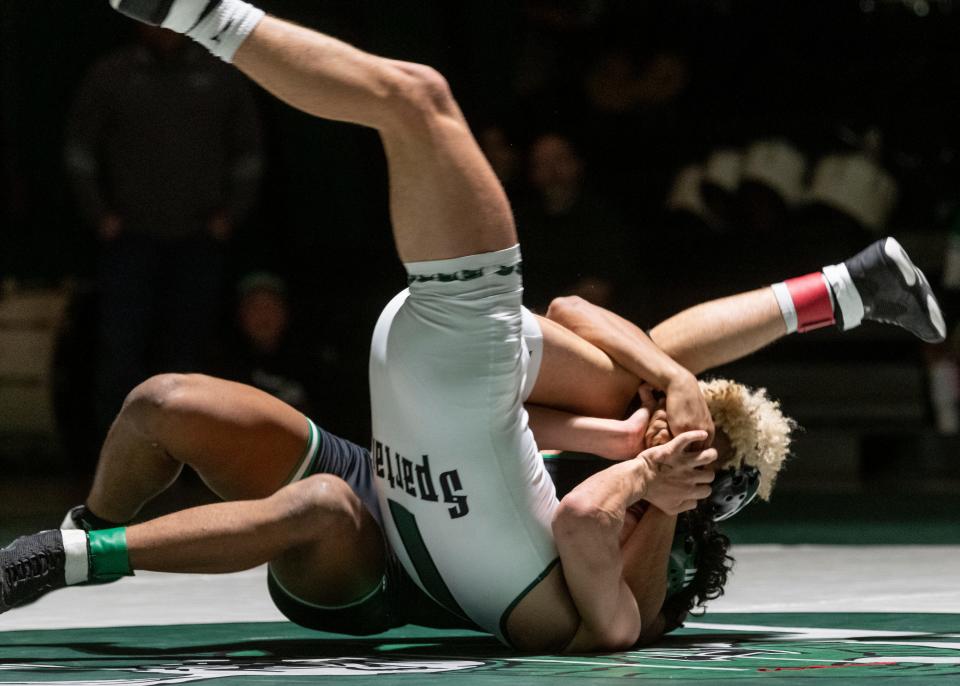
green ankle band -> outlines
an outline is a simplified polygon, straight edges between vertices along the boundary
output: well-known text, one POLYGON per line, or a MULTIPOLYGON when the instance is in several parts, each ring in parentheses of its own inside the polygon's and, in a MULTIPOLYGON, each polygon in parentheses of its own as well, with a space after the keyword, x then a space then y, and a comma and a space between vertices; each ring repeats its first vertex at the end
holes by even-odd
POLYGON ((89 563, 91 580, 106 581, 133 574, 130 564, 126 540, 126 530, 124 526, 117 528, 92 531, 88 533, 89 563))

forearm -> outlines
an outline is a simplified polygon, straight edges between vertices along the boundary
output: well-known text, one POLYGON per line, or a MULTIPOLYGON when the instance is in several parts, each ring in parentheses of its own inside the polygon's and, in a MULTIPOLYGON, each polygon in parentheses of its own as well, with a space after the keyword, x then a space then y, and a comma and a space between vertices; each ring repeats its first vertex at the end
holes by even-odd
POLYGON ((673 542, 677 518, 651 506, 647 508, 636 527, 621 547, 624 563, 624 578, 636 599, 645 627, 653 626, 655 618, 659 616, 666 594, 668 561, 673 542))
POLYGON ((667 393, 666 407, 670 428, 676 434, 692 430, 706 430, 708 446, 712 440, 714 429, 713 421, 695 376, 661 349, 637 326, 607 310, 593 305, 580 298, 557 298, 549 307, 555 319, 606 353, 618 364, 651 386, 667 393))
POLYGON ((641 630, 640 615, 632 594, 623 579, 623 561, 619 544, 619 535, 627 507, 641 497, 645 489, 644 478, 635 460, 615 465, 587 479, 563 499, 553 521, 553 532, 560 556, 567 585, 581 618, 581 628, 566 649, 567 653, 625 648, 637 640, 641 630))
POLYGON ((668 551, 673 537, 667 522, 659 523, 654 519, 650 529, 644 529, 646 537, 631 543, 639 548, 629 558, 638 568, 629 572, 637 591, 630 586, 620 541, 621 535, 634 533, 624 531, 627 509, 643 497, 665 512, 677 513, 692 509, 697 501, 709 495, 709 474, 702 468, 716 460, 716 450, 691 450, 692 446, 704 440, 706 431, 690 431, 677 436, 665 445, 648 448, 635 459, 616 464, 586 479, 562 500, 553 519, 553 530, 571 595, 582 619, 582 631, 573 645, 580 649, 590 639, 611 649, 628 647, 640 638, 644 611, 654 622, 664 595, 666 560, 664 551, 668 551), (633 557, 649 547, 658 553, 639 566, 633 557))
POLYGON ((659 389, 666 389, 675 378, 687 371, 675 361, 638 327, 621 317, 577 297, 556 298, 551 304, 546 317, 571 330, 606 353, 619 365, 640 379, 659 389))
POLYGON ((639 451, 642 434, 636 431, 625 421, 582 416, 535 405, 527 405, 530 427, 534 434, 538 446, 543 450, 557 450, 590 453, 613 460, 623 460, 635 457, 639 451))
POLYGON ((634 609, 633 614, 622 614, 624 602, 634 602, 622 578, 623 565, 615 531, 616 521, 602 517, 560 514, 554 523, 554 535, 568 589, 580 615, 580 627, 576 635, 566 648, 566 652, 582 652, 606 648, 608 643, 614 636, 624 634, 627 629, 636 636, 640 633, 639 613, 634 609))

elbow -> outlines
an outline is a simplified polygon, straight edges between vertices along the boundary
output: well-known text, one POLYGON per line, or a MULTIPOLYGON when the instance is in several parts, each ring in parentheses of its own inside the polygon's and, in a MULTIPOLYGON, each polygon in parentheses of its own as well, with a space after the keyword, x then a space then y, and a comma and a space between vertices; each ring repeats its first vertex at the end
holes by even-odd
POLYGON ((633 617, 616 625, 603 628, 593 632, 594 644, 590 652, 621 652, 636 647, 642 636, 640 617, 633 617))
POLYGON ((575 296, 564 296, 555 298, 551 301, 547 311, 546 318, 561 323, 568 320, 571 314, 584 307, 588 303, 582 297, 573 295, 575 296))
POLYGON ((628 650, 634 648, 637 644, 640 638, 641 628, 639 622, 633 627, 629 627, 620 632, 610 632, 610 635, 605 637, 605 644, 602 649, 605 652, 619 652, 628 650))
POLYGON ((595 541, 598 537, 618 535, 620 522, 613 515, 591 499, 588 495, 574 491, 569 493, 562 499, 556 512, 552 524, 553 533, 558 545, 567 542, 586 539, 595 541))
POLYGON ((589 631, 589 638, 585 640, 575 640, 565 648, 563 652, 571 654, 598 653, 606 653, 619 652, 631 649, 638 645, 642 638, 641 624, 639 618, 635 618, 617 625, 602 627, 597 627, 589 631))

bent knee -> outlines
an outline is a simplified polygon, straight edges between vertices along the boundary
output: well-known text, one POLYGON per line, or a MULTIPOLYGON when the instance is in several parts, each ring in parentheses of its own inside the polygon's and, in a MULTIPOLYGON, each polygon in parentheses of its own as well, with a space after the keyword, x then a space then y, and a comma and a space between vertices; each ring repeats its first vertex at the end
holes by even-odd
POLYGON ((120 415, 135 422, 144 433, 151 434, 159 429, 164 418, 188 405, 190 396, 206 377, 192 374, 166 373, 151 377, 137 386, 126 396, 120 415))
POLYGON ((144 416, 157 412, 170 405, 170 402, 182 388, 186 381, 186 375, 171 373, 153 376, 136 386, 126 397, 123 404, 122 412, 129 415, 144 416))
POLYGON ((431 67, 420 64, 392 61, 394 72, 390 100, 394 106, 393 110, 399 121, 407 125, 419 125, 444 116, 459 116, 459 110, 448 82, 444 76, 431 67))
POLYGON ((364 524, 365 507, 359 497, 343 479, 331 474, 315 474, 285 487, 271 497, 278 501, 283 509, 286 518, 295 520, 307 530, 315 530, 316 526, 328 531, 335 529, 346 535, 349 531, 358 531, 364 524))

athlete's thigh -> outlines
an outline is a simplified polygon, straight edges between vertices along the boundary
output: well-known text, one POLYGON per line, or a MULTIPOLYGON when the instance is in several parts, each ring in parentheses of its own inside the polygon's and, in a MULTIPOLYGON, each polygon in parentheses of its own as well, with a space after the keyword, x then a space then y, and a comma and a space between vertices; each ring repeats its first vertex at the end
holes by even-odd
POLYGON ((526 402, 577 414, 621 419, 637 392, 639 381, 635 376, 617 364, 599 348, 554 321, 541 317, 537 317, 543 336, 543 355, 536 383, 526 402))
POLYGON ((442 77, 429 67, 400 61, 390 63, 408 75, 412 83, 421 85, 419 92, 431 96, 422 100, 422 106, 410 108, 408 115, 399 119, 403 124, 380 131, 387 159, 390 181, 390 208, 395 240, 399 256, 404 263, 444 259, 498 251, 517 244, 517 237, 513 217, 505 192, 477 143, 442 77))
POLYGON ((161 439, 163 448, 177 460, 193 467, 214 492, 224 499, 249 499, 267 497, 283 485, 304 456, 310 437, 309 421, 298 411, 272 396, 250 386, 202 375, 179 376, 175 388, 165 399, 154 432, 161 439))
POLYGON ((385 568, 385 546, 380 526, 354 490, 344 480, 328 475, 320 475, 287 487, 319 489, 310 498, 315 502, 320 502, 314 524, 315 534, 310 542, 291 549, 270 563, 271 574, 287 593, 302 601, 323 606, 337 606, 352 602, 367 594, 381 582, 385 568))

